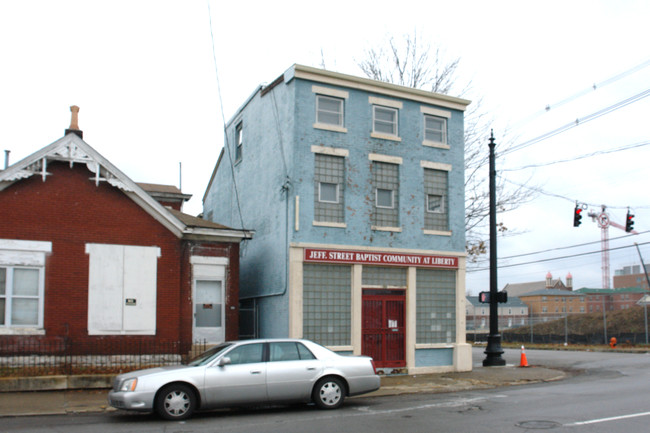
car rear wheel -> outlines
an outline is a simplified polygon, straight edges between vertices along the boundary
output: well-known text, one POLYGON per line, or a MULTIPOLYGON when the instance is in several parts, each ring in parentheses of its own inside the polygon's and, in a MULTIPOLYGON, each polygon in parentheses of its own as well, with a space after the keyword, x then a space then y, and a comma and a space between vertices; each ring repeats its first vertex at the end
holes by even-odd
POLYGON ((320 380, 315 387, 312 394, 312 398, 317 407, 321 409, 335 409, 341 406, 345 398, 345 386, 342 380, 336 377, 327 377, 320 380))
POLYGON ((172 384, 164 387, 157 395, 155 403, 155 409, 158 415, 167 420, 183 420, 190 417, 194 411, 196 406, 196 398, 194 392, 189 386, 182 384, 172 384))

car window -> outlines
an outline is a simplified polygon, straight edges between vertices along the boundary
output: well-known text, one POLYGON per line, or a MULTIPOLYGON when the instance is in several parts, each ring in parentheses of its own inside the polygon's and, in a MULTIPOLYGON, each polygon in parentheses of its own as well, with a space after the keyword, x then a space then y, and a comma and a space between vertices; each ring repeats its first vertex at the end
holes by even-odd
POLYGON ((277 342, 270 344, 270 361, 272 362, 300 360, 300 355, 297 346, 295 342, 277 342))
POLYGON ((237 347, 232 350, 225 355, 230 358, 232 364, 240 364, 257 363, 262 362, 263 356, 263 343, 256 343, 252 344, 248 344, 237 347))
POLYGON ((305 347, 302 343, 296 343, 300 357, 300 358, 304 360, 307 359, 316 359, 316 358, 310 350, 305 347))
POLYGON ((232 345, 229 343, 225 343, 214 347, 202 353, 188 363, 189 366, 200 366, 205 365, 212 361, 212 360, 226 349, 232 345))

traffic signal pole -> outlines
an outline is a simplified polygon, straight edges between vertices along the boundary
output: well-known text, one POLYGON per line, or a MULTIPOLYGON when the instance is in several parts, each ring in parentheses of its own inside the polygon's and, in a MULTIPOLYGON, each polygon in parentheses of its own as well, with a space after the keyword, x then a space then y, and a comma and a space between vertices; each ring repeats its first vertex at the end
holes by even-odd
POLYGON ((489 246, 490 254, 490 333, 487 338, 487 346, 485 351, 486 357, 483 361, 483 367, 498 366, 503 366, 507 363, 501 356, 504 352, 501 347, 501 337, 498 330, 498 309, 497 249, 497 232, 496 209, 496 179, 495 146, 493 133, 492 131, 489 143, 490 154, 489 155, 489 180, 490 210, 489 214, 490 236, 489 246))

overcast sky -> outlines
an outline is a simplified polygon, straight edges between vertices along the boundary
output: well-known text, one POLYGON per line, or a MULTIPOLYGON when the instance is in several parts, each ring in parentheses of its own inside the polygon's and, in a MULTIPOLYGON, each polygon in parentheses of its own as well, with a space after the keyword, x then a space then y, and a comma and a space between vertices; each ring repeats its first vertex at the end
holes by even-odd
MULTIPOLYGON (((585 215, 581 227, 572 227, 574 202, 585 203, 585 214, 606 204, 611 219, 623 225, 628 205, 634 210, 638 235, 625 237, 625 231, 609 228, 610 251, 610 271, 640 262, 634 241, 649 262, 650 203, 647 165, 650 161, 650 97, 645 97, 650 87, 650 25, 650 2, 623 0, 601 1, 375 1, 310 3, 303 1, 255 2, 210 2, 212 24, 206 1, 28 1, 0 0, 0 150, 9 150, 12 164, 61 137, 70 122, 69 105, 80 105, 79 122, 86 141, 135 181, 179 185, 179 162, 182 166, 182 190, 194 196, 183 210, 194 215, 202 211, 202 198, 223 142, 223 125, 259 84, 271 82, 294 63, 320 67, 323 58, 328 69, 360 76, 356 63, 366 48, 381 46, 390 35, 396 37, 417 31, 422 39, 461 60, 459 81, 473 83, 468 99, 482 98, 485 110, 493 120, 495 140, 517 146, 580 120, 577 126, 498 158, 498 172, 505 180, 539 188, 535 200, 498 218, 515 234, 499 240, 498 255, 505 258, 499 271, 499 287, 512 283, 544 280, 547 271, 563 280, 570 271, 576 287, 601 287, 601 229, 585 215), (628 99, 639 99, 619 108, 628 99), (583 244, 580 248, 558 249, 583 244), (541 261, 564 256, 561 260, 541 261)), ((473 292, 488 289, 488 271, 474 270, 467 275, 467 288, 473 292)))

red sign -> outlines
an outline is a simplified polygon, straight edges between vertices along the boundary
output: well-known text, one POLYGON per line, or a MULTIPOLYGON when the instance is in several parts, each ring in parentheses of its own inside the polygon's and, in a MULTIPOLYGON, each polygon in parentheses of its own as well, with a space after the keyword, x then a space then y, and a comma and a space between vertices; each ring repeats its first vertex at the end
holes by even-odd
POLYGON ((437 268, 458 268, 458 257, 395 253, 388 253, 364 251, 350 251, 319 249, 305 249, 304 262, 332 263, 361 264, 400 266, 430 267, 437 268))

